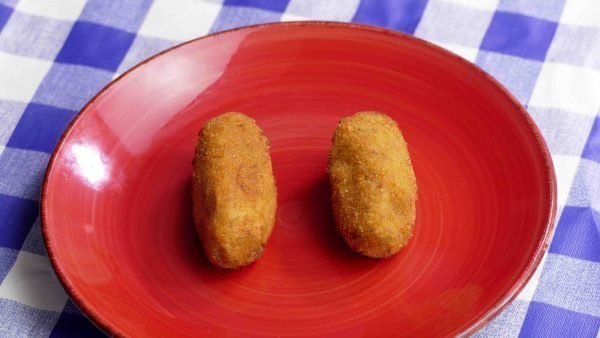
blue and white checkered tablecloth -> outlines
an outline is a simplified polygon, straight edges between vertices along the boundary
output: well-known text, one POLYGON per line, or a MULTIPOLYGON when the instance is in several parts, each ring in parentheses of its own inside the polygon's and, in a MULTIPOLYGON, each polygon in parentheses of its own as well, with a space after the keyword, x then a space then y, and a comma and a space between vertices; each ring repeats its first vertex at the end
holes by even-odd
POLYGON ((558 206, 557 227, 549 252, 532 280, 518 297, 501 315, 479 332, 479 336, 514 336, 597 337, 600 326, 600 116, 600 0, 413 0, 156 0, 152 1, 56 0, 0 0, 0 336, 53 337, 73 336, 86 337, 103 336, 71 303, 54 274, 45 253, 38 212, 40 186, 49 157, 61 133, 79 109, 99 90, 115 77, 140 61, 170 46, 201 35, 240 26, 270 21, 315 19, 358 22, 382 26, 412 34, 440 45, 475 63, 501 81, 528 109, 544 135, 551 151, 558 178, 558 206))

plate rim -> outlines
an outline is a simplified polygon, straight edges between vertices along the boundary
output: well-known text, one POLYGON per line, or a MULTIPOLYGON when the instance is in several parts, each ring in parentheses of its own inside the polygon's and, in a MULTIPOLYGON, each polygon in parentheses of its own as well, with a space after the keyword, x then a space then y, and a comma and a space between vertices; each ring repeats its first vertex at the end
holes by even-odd
POLYGON ((512 104, 525 119, 541 152, 548 177, 550 206, 545 227, 545 232, 537 245, 533 258, 527 265, 517 280, 501 299, 478 318, 472 325, 457 333, 458 336, 469 336, 474 334, 495 318, 509 305, 514 301, 517 296, 525 287, 535 273, 547 251, 553 237, 557 207, 557 183, 555 171, 550 152, 544 138, 535 122, 527 111, 508 89, 503 86, 500 82, 475 64, 450 51, 418 37, 401 32, 381 27, 364 24, 329 21, 310 20, 303 21, 273 22, 244 26, 201 36, 178 44, 153 55, 137 64, 115 78, 94 95, 72 119, 59 139, 48 162, 42 185, 40 203, 40 219, 42 234, 49 260, 56 275, 69 297, 91 322, 106 333, 112 336, 125 336, 124 332, 110 323, 91 306, 85 302, 84 298, 68 280, 55 254, 55 249, 49 235, 50 227, 48 219, 49 207, 47 203, 48 199, 49 181, 53 173, 54 165, 63 146, 71 132, 90 107, 118 82, 127 75, 153 60, 181 47, 203 40, 222 36, 243 30, 252 31, 265 28, 319 26, 361 30, 408 40, 435 50, 467 66, 471 71, 483 76, 508 97, 512 104))

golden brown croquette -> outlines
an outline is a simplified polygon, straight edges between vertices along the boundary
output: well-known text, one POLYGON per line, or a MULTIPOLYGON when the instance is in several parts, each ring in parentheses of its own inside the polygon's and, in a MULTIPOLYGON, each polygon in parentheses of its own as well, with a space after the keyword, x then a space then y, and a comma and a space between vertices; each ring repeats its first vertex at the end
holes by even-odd
POLYGON ((416 213, 417 186, 406 143, 396 123, 385 114, 374 112, 361 112, 340 121, 335 132, 329 158, 328 170, 332 189, 332 204, 338 231, 353 250, 369 257, 380 258, 388 257, 396 253, 405 246, 413 233, 416 213))
POLYGON ((195 222, 207 257, 215 265, 222 268, 235 268, 248 265, 260 257, 274 226, 277 194, 269 151, 268 141, 254 120, 240 113, 227 113, 209 120, 201 131, 195 153, 193 177, 193 206, 195 222))

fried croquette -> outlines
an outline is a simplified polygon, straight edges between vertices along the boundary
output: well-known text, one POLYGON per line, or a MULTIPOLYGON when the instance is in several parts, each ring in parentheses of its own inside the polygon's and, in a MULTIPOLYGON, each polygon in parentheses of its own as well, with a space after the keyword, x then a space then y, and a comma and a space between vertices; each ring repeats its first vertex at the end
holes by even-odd
POLYGON ((395 121, 384 114, 375 112, 359 112, 340 121, 336 129, 329 157, 328 169, 332 192, 332 203, 337 229, 351 249, 363 255, 375 258, 384 258, 393 255, 406 245, 414 231, 416 212, 417 186, 406 143, 395 121))
POLYGON ((260 257, 274 226, 277 194, 270 156, 268 140, 254 120, 240 113, 227 113, 209 120, 199 134, 199 139, 195 152, 193 178, 193 208, 196 225, 206 256, 215 266, 228 269, 236 268, 250 264, 260 257))

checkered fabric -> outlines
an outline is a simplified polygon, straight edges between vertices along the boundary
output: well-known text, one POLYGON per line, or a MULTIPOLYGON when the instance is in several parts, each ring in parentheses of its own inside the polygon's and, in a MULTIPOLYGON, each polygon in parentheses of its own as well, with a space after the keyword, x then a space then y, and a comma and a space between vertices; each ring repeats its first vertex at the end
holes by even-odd
POLYGON ((549 252, 530 283, 507 309, 479 332, 478 336, 508 336, 597 337, 600 325, 600 116, 600 2, 596 0, 379 0, 142 0, 138 1, 68 0, 0 0, 0 337, 17 337, 87 337, 104 336, 69 300, 53 272, 46 255, 41 234, 38 208, 41 181, 50 155, 60 135, 78 110, 109 81, 143 59, 180 42, 209 33, 246 25, 266 22, 315 19, 365 23, 402 31, 436 43, 475 63, 499 80, 526 106, 541 130, 550 148, 558 179, 558 211, 556 231, 549 252))

